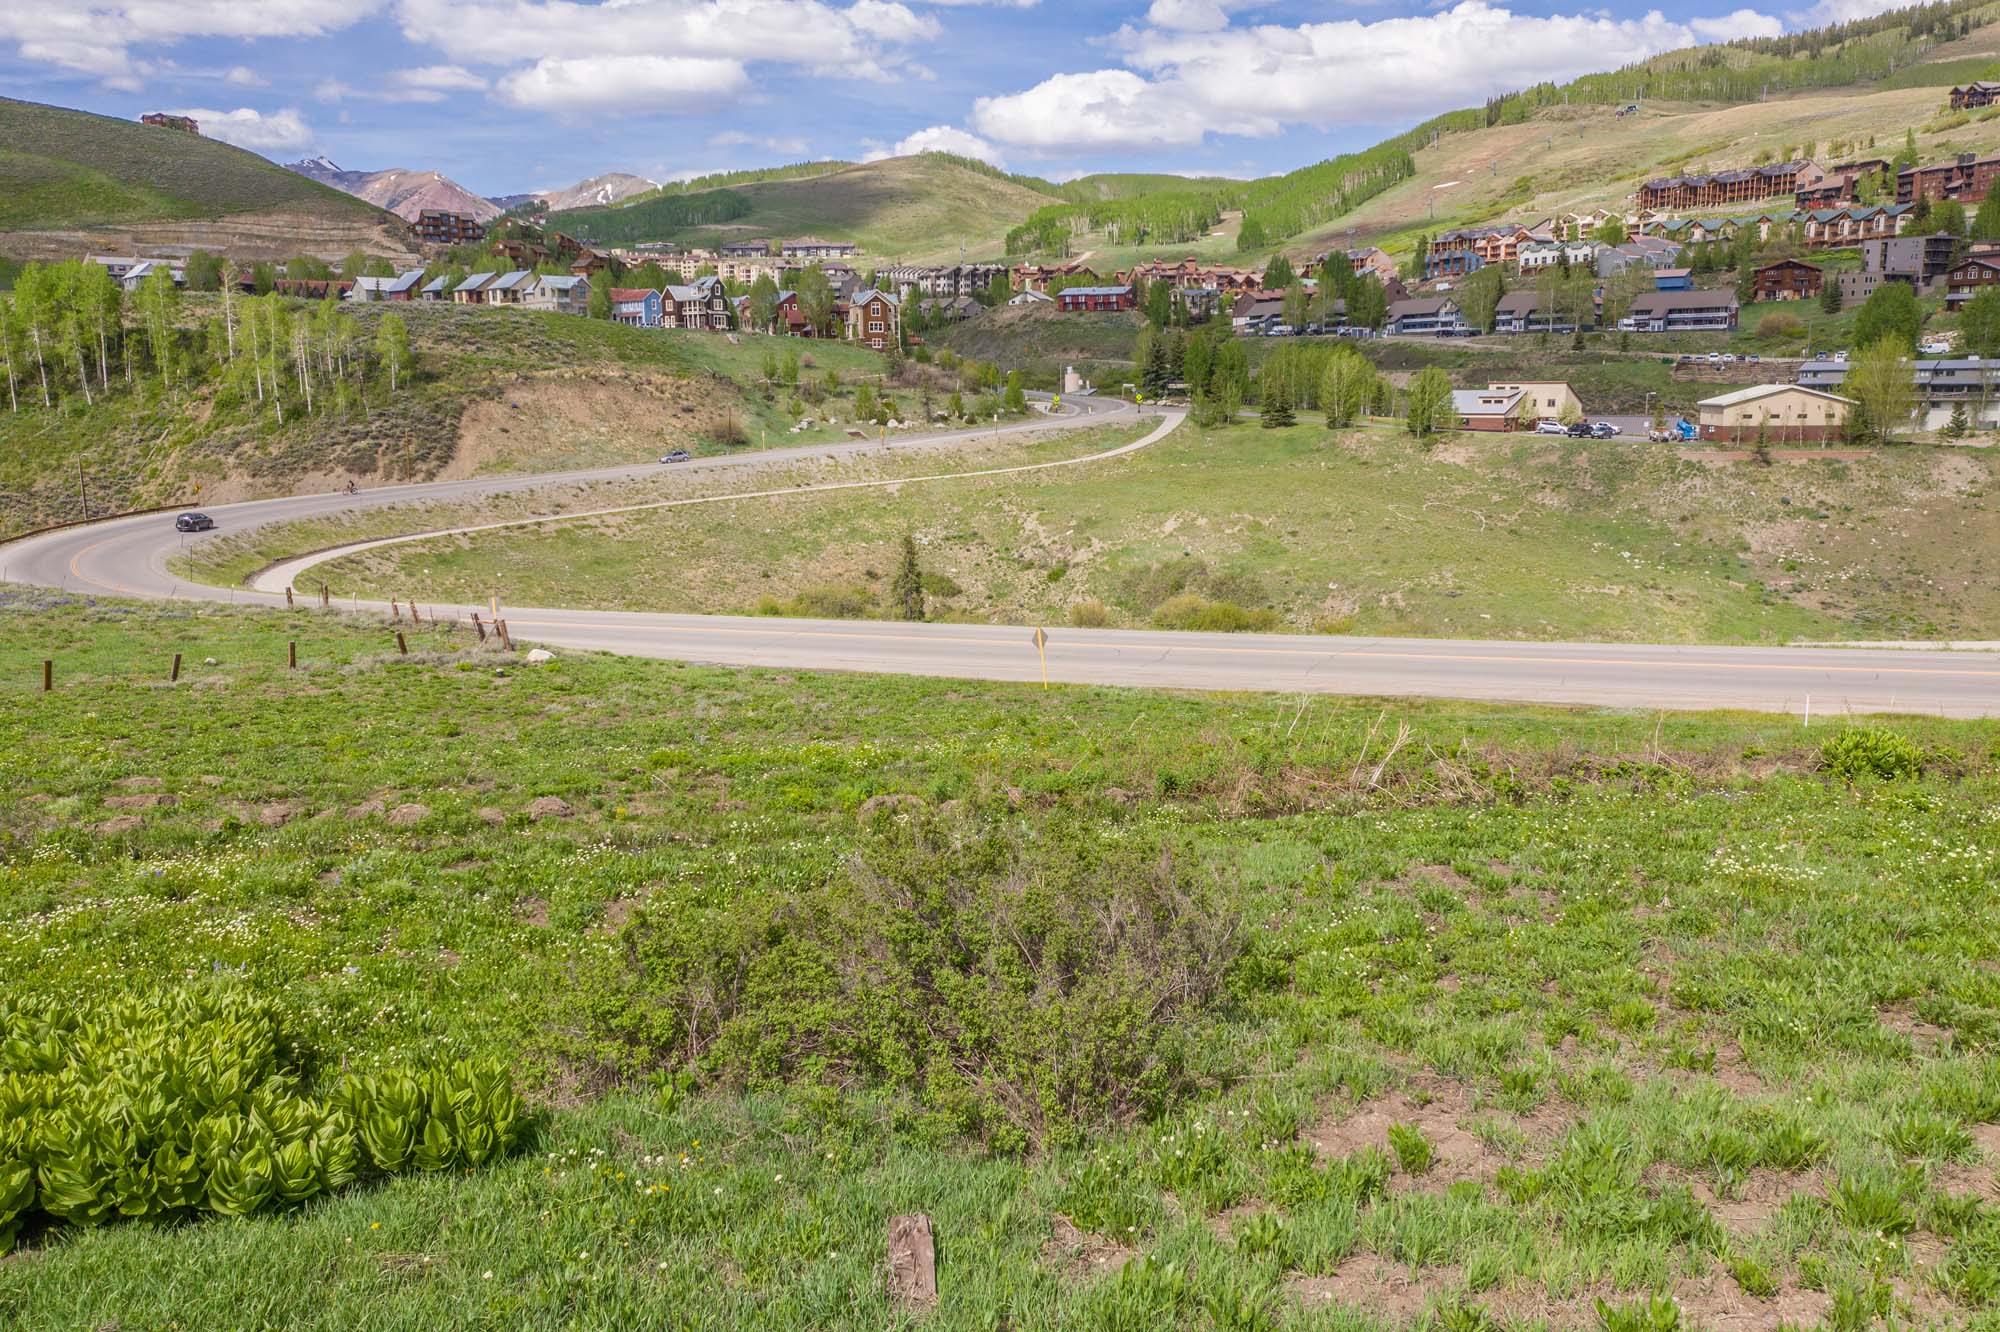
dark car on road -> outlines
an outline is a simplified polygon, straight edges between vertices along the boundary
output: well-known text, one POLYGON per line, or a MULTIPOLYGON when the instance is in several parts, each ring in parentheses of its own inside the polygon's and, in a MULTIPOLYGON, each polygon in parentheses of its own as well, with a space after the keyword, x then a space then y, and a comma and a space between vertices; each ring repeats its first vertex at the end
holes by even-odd
POLYGON ((1594 432, 1590 424, 1586 422, 1577 422, 1569 427, 1566 433, 1571 438, 1594 438, 1594 432))
POLYGON ((178 515, 175 521, 176 530, 185 533, 212 530, 215 526, 214 520, 202 513, 190 511, 178 515))
POLYGON ((660 462, 666 464, 690 461, 691 455, 687 450, 673 450, 661 456, 660 462))

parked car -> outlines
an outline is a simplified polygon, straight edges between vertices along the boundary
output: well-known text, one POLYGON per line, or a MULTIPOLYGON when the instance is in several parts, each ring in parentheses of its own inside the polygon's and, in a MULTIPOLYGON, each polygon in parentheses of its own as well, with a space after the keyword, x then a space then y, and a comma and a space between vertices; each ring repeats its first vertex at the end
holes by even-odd
POLYGON ((1923 355, 1937 357, 1941 357, 1949 355, 1951 351, 1950 343, 1940 340, 1932 339, 1921 344, 1920 350, 1923 355))
POLYGON ((1756 364, 1760 363, 1760 356, 1756 354, 1749 354, 1744 357, 1745 362, 1751 364, 1756 364))
POLYGON ((190 511, 178 515, 175 521, 176 530, 183 533, 207 531, 215 527, 214 521, 208 516, 199 512, 190 511))
POLYGON ((1564 433, 1573 438, 1594 438, 1594 431, 1592 426, 1586 422, 1580 421, 1568 427, 1564 433))
POLYGON ((1718 364, 1722 362, 1724 356, 1719 352, 1709 352, 1705 358, 1707 363, 1714 364, 1718 364))
POLYGON ((1542 420, 1537 423, 1534 433, 1545 435, 1568 435, 1568 429, 1560 421, 1552 420, 1542 420))
POLYGON ((659 461, 663 464, 679 463, 689 461, 692 455, 686 450, 682 449, 677 449, 662 455, 659 461))
POLYGON ((1599 439, 1608 439, 1615 438, 1619 432, 1618 428, 1610 422, 1605 421, 1591 422, 1590 429, 1592 436, 1599 439))

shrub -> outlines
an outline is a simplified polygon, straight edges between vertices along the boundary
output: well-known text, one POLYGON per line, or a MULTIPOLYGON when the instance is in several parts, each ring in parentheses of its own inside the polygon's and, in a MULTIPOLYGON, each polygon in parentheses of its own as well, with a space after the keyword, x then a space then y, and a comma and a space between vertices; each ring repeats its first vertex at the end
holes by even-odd
POLYGON ((1419 1126, 1395 1122, 1388 1127, 1388 1137, 1390 1145, 1403 1172, 1415 1176, 1427 1174, 1435 1162, 1435 1148, 1419 1126))
POLYGON ((700 430, 699 437, 702 441, 725 448, 735 448, 747 446, 750 440, 747 430, 740 418, 732 412, 700 430))
POLYGON ((201 1211, 238 1216, 299 1205, 365 1174, 483 1164, 509 1151, 520 1132, 522 1106, 503 1068, 465 1063, 349 1077, 325 1100, 305 1094, 273 1007, 223 987, 124 1000, 96 1013, 42 1000, 0 1001, 0 1253, 33 1214, 84 1225, 120 1219, 166 1219, 201 1211))
POLYGON ((1798 336, 1806 330, 1802 320, 1792 314, 1780 312, 1773 312, 1762 317, 1757 324, 1756 333, 1759 338, 1776 338, 1798 336))
POLYGON ((1109 624, 1110 616, 1109 609, 1101 600, 1089 599, 1072 605, 1069 611, 1068 619, 1072 626, 1082 628, 1102 628, 1109 624))
POLYGON ((1183 594, 1169 599, 1155 609, 1152 619, 1154 626, 1161 629, 1224 632, 1268 631, 1275 628, 1280 621, 1276 613, 1267 609, 1250 609, 1225 601, 1210 601, 1195 594, 1183 594))
POLYGON ((1915 777, 1922 771, 1925 756, 1916 745, 1896 732, 1880 727, 1850 727, 1828 738, 1820 747, 1821 768, 1835 776, 1851 781, 1864 777, 1873 777, 1886 780, 1915 777))
POLYGON ((857 619, 869 617, 877 607, 874 595, 865 588, 828 585, 803 589, 791 597, 783 599, 768 595, 760 599, 752 609, 759 616, 782 616, 825 619, 857 619))
POLYGON ((863 855, 822 886, 641 915, 627 929, 625 965, 609 982, 615 989, 577 997, 588 1026, 638 1066, 685 1068, 708 1080, 751 1086, 794 1080, 869 1085, 911 1098, 938 1126, 1005 1149, 1074 1139, 1083 1131, 1159 1112, 1191 1087, 1192 1029, 1222 1002, 1226 977, 1238 950, 1239 915, 1211 874, 1198 872, 1169 833, 1114 838, 1061 823, 1025 841, 994 827, 972 835, 920 818, 880 821, 863 855))
POLYGON ((1649 1300, 1642 1300, 1616 1309, 1600 1299, 1595 1302, 1601 1332, 1678 1332, 1683 1325, 1681 1309, 1672 1298, 1664 1296, 1656 1296, 1649 1300))

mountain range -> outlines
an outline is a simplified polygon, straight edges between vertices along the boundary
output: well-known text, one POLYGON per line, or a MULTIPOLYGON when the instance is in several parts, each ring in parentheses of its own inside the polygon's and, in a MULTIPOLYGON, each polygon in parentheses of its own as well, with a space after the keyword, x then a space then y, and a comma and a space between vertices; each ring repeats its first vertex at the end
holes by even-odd
POLYGON ((323 154, 285 164, 287 169, 338 189, 413 222, 424 209, 468 214, 485 223, 508 209, 539 198, 553 211, 615 205, 635 195, 660 188, 657 182, 627 173, 615 172, 598 175, 563 188, 497 196, 480 196, 438 172, 396 168, 374 171, 345 170, 323 154))

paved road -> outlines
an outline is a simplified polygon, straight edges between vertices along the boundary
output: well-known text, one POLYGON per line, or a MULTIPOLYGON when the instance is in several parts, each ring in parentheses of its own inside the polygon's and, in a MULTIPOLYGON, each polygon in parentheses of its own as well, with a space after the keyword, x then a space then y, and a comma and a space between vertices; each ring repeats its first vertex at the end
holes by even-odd
MULTIPOLYGON (((2000 653, 1884 649, 1707 647, 1209 634, 1057 628, 1051 628, 1046 672, 1052 681, 1175 688, 1433 697, 1671 709, 1737 708, 1816 715, 1898 710, 1952 716, 2000 716, 2000 653)), ((1029 627, 811 621, 506 607, 514 637, 563 647, 729 665, 842 670, 1017 681, 1043 678, 1029 627)), ((282 606, 278 592, 191 587, 166 571, 166 561, 182 546, 166 515, 146 515, 57 532, 0 547, 0 577, 109 595, 202 598, 282 606)), ((214 511, 227 528, 247 527, 413 500, 455 500, 508 490, 622 476, 653 469, 613 469, 586 474, 478 480, 229 505, 214 511)), ((838 446, 716 460, 714 465, 747 466, 785 456, 822 456, 838 446)), ((1118 420, 1126 409, 1103 407, 1099 420, 1118 420)), ((448 616, 486 608, 442 606, 448 616)))

